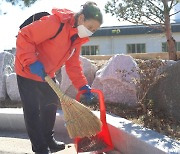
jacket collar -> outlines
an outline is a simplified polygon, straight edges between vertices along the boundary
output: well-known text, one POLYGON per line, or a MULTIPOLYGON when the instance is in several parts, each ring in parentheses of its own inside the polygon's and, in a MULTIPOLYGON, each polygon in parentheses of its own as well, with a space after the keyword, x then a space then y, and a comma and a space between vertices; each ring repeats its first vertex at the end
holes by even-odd
MULTIPOLYGON (((75 13, 70 10, 66 9, 52 9, 52 14, 54 14, 58 16, 60 21, 61 22, 65 23, 69 23, 71 26, 72 27, 70 33, 70 37, 73 36, 73 35, 78 33, 78 32, 77 28, 74 27, 75 21, 75 13)), ((79 43, 83 44, 89 41, 89 37, 85 37, 87 38, 78 38, 76 42, 79 44, 79 43)))

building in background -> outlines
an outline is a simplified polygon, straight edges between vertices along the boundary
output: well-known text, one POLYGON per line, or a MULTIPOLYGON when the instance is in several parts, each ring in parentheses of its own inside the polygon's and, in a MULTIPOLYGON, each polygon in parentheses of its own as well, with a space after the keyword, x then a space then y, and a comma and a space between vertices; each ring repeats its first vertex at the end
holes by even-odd
MULTIPOLYGON (((164 33, 156 29, 153 29, 146 26, 140 25, 128 25, 130 26, 103 27, 98 30, 91 38, 90 36, 90 42, 86 43, 82 48, 82 55, 104 55, 119 54, 124 53, 122 54, 131 53, 146 53, 163 52, 167 52, 166 38, 164 33)), ((180 51, 180 23, 175 22, 177 23, 172 23, 172 28, 173 36, 176 41, 177 52, 178 51, 180 51)))
MULTIPOLYGON (((165 34, 160 31, 159 30, 150 28, 146 26, 140 25, 131 25, 127 26, 117 26, 103 27, 94 33, 92 37, 90 37, 90 41, 82 46, 81 50, 81 54, 84 55, 107 55, 117 54, 138 53, 152 53, 163 52, 167 52, 167 47, 165 34)), ((173 36, 176 41, 176 45, 177 51, 180 51, 180 21, 179 23, 175 22, 177 23, 172 23, 172 28, 173 36)), ((7 49, 3 51, 5 51, 12 52, 10 53, 15 54, 15 48, 11 48, 13 49, 7 49)))

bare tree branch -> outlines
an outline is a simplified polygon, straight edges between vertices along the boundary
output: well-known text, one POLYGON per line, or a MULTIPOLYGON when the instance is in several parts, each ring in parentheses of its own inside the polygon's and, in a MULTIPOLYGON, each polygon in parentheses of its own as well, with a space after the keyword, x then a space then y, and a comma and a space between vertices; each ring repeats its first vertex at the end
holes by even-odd
POLYGON ((155 23, 161 25, 162 25, 162 23, 157 21, 152 18, 151 18, 145 14, 143 12, 142 14, 143 16, 149 19, 155 23))
MULTIPOLYGON (((154 11, 156 12, 154 13, 150 8, 149 11, 152 15, 156 16, 161 20, 159 21, 165 22, 164 18, 160 16, 159 15, 158 17, 159 13, 156 9, 154 11)), ((154 6, 156 7, 154 8, 157 8, 160 12, 161 15, 163 11, 164 10, 162 10, 158 7, 155 5, 154 5, 155 4, 150 1, 147 2, 151 2, 149 3, 152 4, 154 6)))
POLYGON ((142 21, 138 21, 134 19, 133 20, 130 20, 130 19, 126 19, 127 21, 133 23, 133 24, 142 24, 151 28, 159 30, 163 32, 165 29, 164 29, 164 26, 162 24, 160 26, 155 26, 155 25, 148 24, 142 21), (134 21, 133 21, 134 20, 134 21))
POLYGON ((169 9, 171 10, 173 6, 174 0, 171 0, 171 3, 169 9))
POLYGON ((147 0, 149 3, 156 7, 159 11, 163 12, 163 10, 161 9, 153 3, 152 4, 152 0, 147 0))
POLYGON ((178 4, 180 2, 177 1, 173 6, 172 4, 172 8, 178 4))
POLYGON ((176 12, 168 16, 172 16, 178 13, 180 13, 180 10, 176 12))
MULTIPOLYGON (((156 16, 158 15, 149 10, 151 14, 157 17, 163 22, 164 22, 164 18, 163 18, 159 16, 156 16)), ((156 11, 156 13, 157 13, 157 12, 156 11)))

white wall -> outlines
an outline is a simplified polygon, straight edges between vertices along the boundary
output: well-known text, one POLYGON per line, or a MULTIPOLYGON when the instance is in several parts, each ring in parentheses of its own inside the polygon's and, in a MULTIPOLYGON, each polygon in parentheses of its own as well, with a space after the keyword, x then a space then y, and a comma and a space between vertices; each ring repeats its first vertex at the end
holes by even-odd
MULTIPOLYGON (((145 43, 146 45, 146 52, 148 53, 157 52, 161 52, 162 50, 162 42, 166 42, 166 39, 164 34, 146 34, 144 35, 130 35, 118 36, 96 37, 92 37, 90 38, 90 42, 86 43, 85 46, 88 45, 98 45, 100 50, 99 54, 106 54, 104 55, 113 54, 122 53, 126 53, 126 45, 129 44, 145 43)), ((173 34, 174 39, 178 42, 180 42, 180 34, 179 32, 173 34)))
POLYGON ((85 46, 88 45, 95 45, 99 46, 99 51, 100 49, 99 54, 111 54, 111 48, 112 44, 111 41, 111 37, 91 37, 89 42, 85 44, 85 46))

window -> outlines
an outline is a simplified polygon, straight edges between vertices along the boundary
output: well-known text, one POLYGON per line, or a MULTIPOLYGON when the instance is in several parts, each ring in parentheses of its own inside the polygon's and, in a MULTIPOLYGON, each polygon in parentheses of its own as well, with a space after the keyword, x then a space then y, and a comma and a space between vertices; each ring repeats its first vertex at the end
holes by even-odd
POLYGON ((97 46, 82 46, 81 50, 81 54, 84 55, 97 55, 99 51, 99 47, 97 46))
POLYGON ((145 53, 146 51, 146 49, 145 44, 127 44, 127 53, 145 53))
POLYGON ((162 52, 167 52, 167 44, 166 43, 162 43, 162 52))
POLYGON ((180 42, 177 42, 176 45, 177 51, 180 51, 180 42))
MULTIPOLYGON (((168 43, 163 42, 162 45, 162 52, 167 52, 168 51, 167 44, 168 43)), ((180 51, 180 42, 176 42, 176 50, 179 51, 180 51)))

